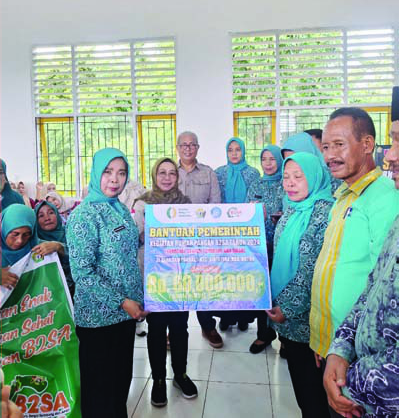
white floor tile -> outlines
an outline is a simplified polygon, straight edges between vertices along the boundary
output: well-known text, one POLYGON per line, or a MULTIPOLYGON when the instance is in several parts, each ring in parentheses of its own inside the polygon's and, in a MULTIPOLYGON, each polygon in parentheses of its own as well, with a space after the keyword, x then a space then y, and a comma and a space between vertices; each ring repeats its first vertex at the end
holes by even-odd
POLYGON ((267 359, 269 374, 270 384, 291 385, 291 381, 288 369, 287 361, 283 359, 277 354, 271 354, 267 353, 266 357, 267 359))
POLYGON ((209 345, 208 340, 205 339, 202 335, 202 331, 200 327, 192 327, 190 328, 189 329, 189 338, 188 345, 189 349, 213 350, 213 348, 209 345))
POLYGON ((191 327, 200 327, 200 325, 198 321, 196 312, 190 311, 189 315, 188 326, 191 327))
POLYGON ((128 413, 129 418, 133 413, 139 401, 140 397, 141 397, 146 384, 147 384, 148 379, 146 378, 133 378, 130 388, 129 393, 127 405, 128 413))
POLYGON ((195 383, 198 389, 198 397, 194 399, 185 399, 179 390, 173 387, 172 380, 167 380, 167 389, 168 403, 166 407, 159 408, 152 406, 150 401, 151 397, 152 382, 151 379, 146 387, 138 405, 132 418, 196 418, 200 418, 202 417, 206 391, 207 386, 207 382, 197 381, 195 383))
POLYGON ((276 339, 271 342, 273 343, 266 348, 266 353, 275 354, 279 354, 280 350, 280 346, 281 344, 277 337, 276 339))
POLYGON ((227 331, 220 333, 224 341, 224 346, 219 350, 224 351, 230 351, 248 353, 250 346, 256 338, 256 330, 250 328, 246 331, 242 332, 236 327, 232 327, 227 331))
POLYGON ((147 348, 147 336, 141 337, 140 337, 136 335, 135 338, 135 347, 147 348))
POLYGON ((135 347, 134 351, 133 370, 133 377, 147 378, 151 375, 151 370, 148 358, 147 348, 135 347))
POLYGON ((219 331, 224 341, 224 348, 214 350, 203 336, 194 311, 189 315, 189 345, 187 373, 195 382, 199 389, 199 397, 194 400, 185 400, 177 389, 172 386, 173 372, 171 368, 171 360, 169 350, 167 357, 168 396, 169 402, 165 408, 154 408, 149 401, 152 387, 151 372, 147 349, 147 337, 136 337, 134 353, 133 379, 129 394, 128 405, 129 417, 161 418, 207 418, 220 417, 239 418, 247 416, 269 418, 299 418, 301 414, 295 399, 286 361, 279 357, 280 342, 276 339, 264 352, 254 355, 249 352, 249 347, 256 338, 256 322, 250 325, 247 331, 242 332, 235 326, 224 332, 219 331))
POLYGON ((292 386, 288 385, 270 385, 272 400, 272 404, 274 417, 279 418, 301 418, 301 412, 297 404, 292 386))
POLYGON ((210 381, 237 383, 258 383, 265 384, 269 383, 266 356, 262 355, 254 355, 250 353, 228 352, 214 351, 213 359, 211 369, 210 381))
MULTIPOLYGON (((208 381, 209 375, 213 353, 212 351, 206 350, 189 350, 188 354, 187 365, 187 373, 189 377, 193 380, 203 380, 208 381)), ((167 361, 167 378, 173 378, 173 371, 171 365, 171 358, 169 353, 167 361)))
POLYGON ((272 418, 272 410, 269 387, 268 385, 243 384, 237 383, 225 383, 209 382, 203 418, 214 418, 227 417, 232 418, 253 417, 272 418))

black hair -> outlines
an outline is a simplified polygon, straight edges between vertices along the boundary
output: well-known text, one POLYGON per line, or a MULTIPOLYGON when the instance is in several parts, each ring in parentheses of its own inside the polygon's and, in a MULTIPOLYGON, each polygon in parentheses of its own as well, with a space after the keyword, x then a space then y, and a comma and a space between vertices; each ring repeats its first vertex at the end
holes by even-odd
POLYGON ((310 135, 310 136, 314 136, 316 138, 320 140, 322 139, 322 129, 316 128, 312 129, 310 129, 303 131, 306 133, 310 135))
POLYGON ((330 121, 340 117, 348 116, 352 118, 352 129, 356 140, 360 141, 363 136, 367 135, 371 135, 375 140, 376 136, 376 132, 373 120, 368 113, 364 110, 360 108, 354 107, 344 107, 336 110, 330 115, 329 119, 330 121))

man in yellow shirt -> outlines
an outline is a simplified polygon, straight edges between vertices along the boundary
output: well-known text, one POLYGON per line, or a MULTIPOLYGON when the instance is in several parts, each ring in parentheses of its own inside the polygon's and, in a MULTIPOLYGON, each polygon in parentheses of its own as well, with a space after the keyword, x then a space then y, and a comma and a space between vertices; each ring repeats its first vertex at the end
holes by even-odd
POLYGON ((399 211, 399 195, 390 179, 383 176, 381 170, 375 166, 373 155, 375 140, 375 129, 372 119, 364 110, 357 108, 342 108, 333 112, 323 132, 322 147, 325 160, 333 176, 344 181, 335 193, 336 202, 330 213, 330 222, 325 234, 323 246, 315 266, 313 281, 310 320, 310 345, 320 359, 326 356, 336 330, 349 312, 366 285, 368 275, 374 266, 388 231, 399 211))

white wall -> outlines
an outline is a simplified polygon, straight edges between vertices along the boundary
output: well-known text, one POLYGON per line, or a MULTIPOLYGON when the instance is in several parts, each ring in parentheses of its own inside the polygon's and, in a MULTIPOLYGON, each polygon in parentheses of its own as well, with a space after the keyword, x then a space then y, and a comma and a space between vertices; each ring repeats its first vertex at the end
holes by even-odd
POLYGON ((106 42, 126 39, 174 36, 177 42, 177 73, 178 131, 192 130, 198 133, 201 142, 200 159, 215 167, 225 162, 224 143, 233 134, 230 53, 229 32, 251 31, 313 27, 350 26, 376 26, 397 24, 399 13, 399 0, 307 0, 299 1, 279 0, 274 2, 263 0, 180 0, 148 0, 144 2, 129 0, 68 0, 1 0, 1 62, 0 155, 7 163, 11 179, 17 177, 27 180, 36 178, 35 141, 31 95, 30 63, 32 45, 45 44, 65 44, 85 42, 106 42))

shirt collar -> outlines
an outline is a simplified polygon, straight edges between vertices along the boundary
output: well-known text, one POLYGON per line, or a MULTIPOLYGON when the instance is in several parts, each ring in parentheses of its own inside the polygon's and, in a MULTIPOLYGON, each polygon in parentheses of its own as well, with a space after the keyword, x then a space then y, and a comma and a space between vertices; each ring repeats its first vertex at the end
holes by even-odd
POLYGON ((345 182, 338 188, 334 194, 334 198, 338 199, 347 193, 351 192, 355 194, 359 197, 368 186, 376 180, 382 175, 382 171, 380 167, 376 167, 376 168, 366 174, 360 178, 350 186, 345 182))
MULTIPOLYGON (((192 171, 196 170, 194 169, 199 169, 198 162, 196 158, 194 167, 192 171)), ((179 170, 180 168, 185 171, 182 165, 181 166, 181 161, 179 158, 178 166, 179 170)))

